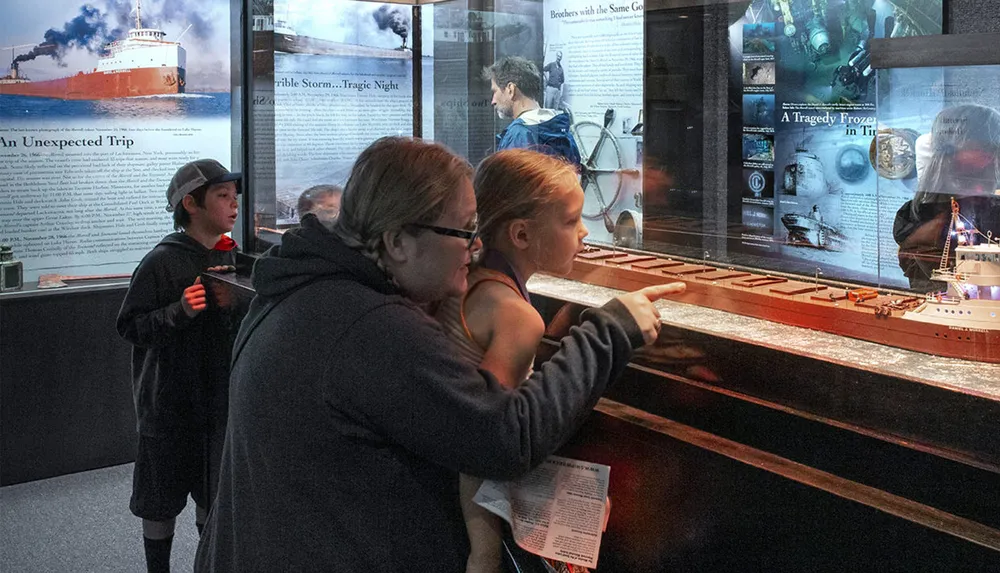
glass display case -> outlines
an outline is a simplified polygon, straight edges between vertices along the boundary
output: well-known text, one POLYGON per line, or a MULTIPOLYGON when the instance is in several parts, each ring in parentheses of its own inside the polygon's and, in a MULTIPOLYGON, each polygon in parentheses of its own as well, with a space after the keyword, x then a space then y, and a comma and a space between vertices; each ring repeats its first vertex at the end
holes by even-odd
POLYGON ((511 120, 496 113, 484 68, 511 56, 532 61, 543 85, 537 104, 569 117, 569 132, 582 152, 579 167, 591 251, 582 254, 571 277, 620 289, 679 279, 687 282, 686 302, 946 356, 998 362, 994 297, 992 233, 998 147, 987 140, 998 97, 984 86, 997 79, 998 64, 969 66, 962 60, 917 68, 872 64, 879 46, 939 41, 944 14, 941 0, 756 0, 675 7, 671 4, 586 5, 568 0, 510 0, 482 10, 452 1, 412 7, 359 1, 282 0, 255 4, 254 127, 254 235, 262 251, 298 220, 316 186, 344 186, 354 157, 371 142, 384 135, 413 135, 442 142, 475 164, 493 151, 511 120), (962 152, 961 169, 980 168, 980 181, 942 166, 930 135, 938 114, 941 121, 985 126, 976 152, 962 152), (976 111, 983 117, 948 117, 976 111))
MULTIPOLYGON (((255 0, 255 76, 251 120, 255 215, 249 234, 263 251, 298 221, 300 195, 315 185, 344 185, 351 159, 380 136, 402 134, 440 141, 475 164, 497 148, 497 138, 512 121, 497 116, 483 68, 512 55, 532 61, 544 82, 538 104, 571 116, 571 132, 582 151, 581 172, 589 248, 578 257, 569 280, 536 274, 528 284, 533 302, 550 328, 625 291, 658 282, 685 281, 686 294, 656 303, 664 323, 658 340, 639 353, 583 429, 579 458, 611 464, 615 513, 602 550, 602 571, 720 570, 720 555, 733 555, 736 569, 757 558, 788 570, 858 568, 900 556, 923 565, 942 555, 942 569, 973 569, 1000 556, 996 507, 986 492, 1000 470, 994 444, 1000 405, 996 364, 932 357, 925 353, 1000 363, 991 327, 960 325, 992 291, 988 286, 948 288, 989 268, 951 234, 951 194, 920 203, 942 208, 947 222, 918 229, 905 247, 895 241, 897 217, 918 196, 925 166, 917 150, 942 110, 970 103, 997 108, 985 86, 996 82, 998 37, 961 40, 941 35, 945 11, 940 0, 760 0, 588 3, 581 0, 511 0, 421 3, 415 6, 353 1, 255 0), (927 236, 928 284, 912 284, 905 263, 917 238, 927 236), (672 447, 665 456, 628 447, 656 442, 672 447), (690 478, 675 484, 677 467, 694 468, 690 478), (793 505, 803 508, 801 522, 781 511, 793 505), (746 484, 763 476, 768 482, 751 492, 746 484), (954 321, 921 320, 939 314, 954 321), (667 502, 684 499, 688 511, 667 502)), ((958 193, 959 220, 982 225, 958 193)), ((253 297, 250 282, 240 276, 233 286, 253 297)), ((987 167, 984 153, 964 156, 987 167)), ((551 331, 538 356, 559 337, 551 331)))
POLYGON ((572 277, 622 289, 681 279, 687 283, 686 302, 942 356, 999 362, 1000 246, 994 238, 1000 189, 1000 97, 986 86, 997 82, 1000 61, 966 65, 971 54, 942 45, 966 40, 930 34, 940 29, 940 21, 906 19, 936 13, 921 3, 791 2, 731 4, 720 8, 647 13, 645 216, 642 252, 598 247, 582 254, 572 277), (683 52, 671 44, 686 34, 690 40, 715 41, 716 66, 697 61, 687 71, 683 52), (884 57, 873 66, 873 51, 901 53, 900 45, 939 54, 935 60, 905 61, 884 57), (725 182, 720 178, 720 164, 728 165, 725 182), (724 101, 720 87, 726 81, 728 98, 724 101))

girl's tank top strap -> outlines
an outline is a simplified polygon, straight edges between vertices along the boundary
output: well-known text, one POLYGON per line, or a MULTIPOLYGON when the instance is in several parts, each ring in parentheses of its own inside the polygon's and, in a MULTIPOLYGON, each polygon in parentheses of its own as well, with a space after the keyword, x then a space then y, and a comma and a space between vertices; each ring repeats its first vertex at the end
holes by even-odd
POLYGON ((479 286, 484 283, 491 282, 497 282, 506 286, 523 298, 523 295, 516 281, 503 272, 487 268, 479 267, 470 274, 468 287, 461 300, 459 307, 459 317, 466 339, 473 344, 483 352, 486 352, 475 340, 468 328, 465 312, 465 303, 469 295, 479 286))

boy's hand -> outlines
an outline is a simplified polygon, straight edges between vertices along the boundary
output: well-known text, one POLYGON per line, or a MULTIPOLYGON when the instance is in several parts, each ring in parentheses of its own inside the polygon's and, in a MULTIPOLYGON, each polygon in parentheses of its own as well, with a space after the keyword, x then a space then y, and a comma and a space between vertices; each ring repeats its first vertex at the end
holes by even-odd
POLYGON ((206 293, 204 285, 201 284, 200 276, 196 278, 193 284, 184 290, 181 300, 182 307, 185 313, 190 317, 194 317, 206 308, 206 293))
POLYGON ((642 332, 645 343, 650 344, 657 339, 661 325, 659 311, 653 306, 653 302, 667 296, 684 292, 686 285, 680 281, 671 283, 651 286, 618 297, 618 299, 629 311, 642 332))

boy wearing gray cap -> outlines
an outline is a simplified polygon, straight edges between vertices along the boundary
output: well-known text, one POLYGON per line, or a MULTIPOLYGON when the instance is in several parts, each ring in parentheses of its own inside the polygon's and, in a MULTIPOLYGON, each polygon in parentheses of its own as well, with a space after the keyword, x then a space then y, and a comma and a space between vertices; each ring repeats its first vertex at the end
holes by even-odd
POLYGON ((147 571, 154 572, 168 571, 176 515, 184 509, 189 493, 196 503, 196 522, 200 533, 214 495, 228 408, 229 361, 237 318, 226 308, 207 304, 206 290, 200 281, 200 273, 235 268, 235 243, 228 235, 237 220, 240 173, 231 173, 217 161, 205 158, 180 167, 167 188, 167 211, 173 213, 175 232, 167 236, 143 258, 134 272, 117 319, 117 332, 133 346, 132 362, 133 392, 139 438, 129 510, 142 519, 147 571))

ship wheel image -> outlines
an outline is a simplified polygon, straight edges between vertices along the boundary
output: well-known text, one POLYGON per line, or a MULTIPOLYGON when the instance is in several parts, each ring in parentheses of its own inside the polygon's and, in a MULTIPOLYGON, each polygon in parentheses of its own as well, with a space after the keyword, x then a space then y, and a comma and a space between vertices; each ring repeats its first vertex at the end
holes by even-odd
POLYGON ((615 226, 609 213, 619 200, 623 184, 623 177, 627 175, 638 176, 639 170, 623 168, 623 157, 617 139, 609 129, 614 120, 614 109, 608 109, 605 113, 603 126, 595 122, 587 121, 572 123, 570 130, 578 146, 581 156, 580 176, 585 199, 582 217, 588 220, 603 220, 605 228, 610 232, 614 232, 615 226))

